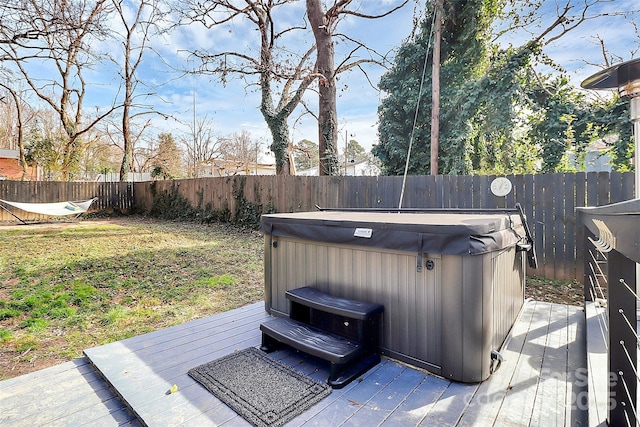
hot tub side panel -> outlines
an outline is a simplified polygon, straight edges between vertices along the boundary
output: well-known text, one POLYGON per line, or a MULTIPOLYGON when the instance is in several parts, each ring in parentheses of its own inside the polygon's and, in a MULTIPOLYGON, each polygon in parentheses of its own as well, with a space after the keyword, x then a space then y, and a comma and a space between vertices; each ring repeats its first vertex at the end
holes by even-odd
POLYGON ((499 349, 522 305, 523 257, 512 248, 475 256, 421 254, 422 272, 417 271, 417 253, 358 246, 332 244, 285 237, 271 238, 268 234, 265 238, 265 299, 268 311, 275 315, 287 315, 290 309, 284 295, 287 290, 309 285, 339 296, 383 304, 385 308, 381 345, 382 353, 454 380, 468 382, 482 381, 489 376, 491 350, 499 349))
POLYGON ((519 314, 524 302, 525 286, 526 252, 517 252, 515 247, 495 253, 492 259, 492 276, 491 281, 493 288, 491 299, 491 304, 493 308, 493 323, 494 327, 493 340, 491 344, 492 349, 499 350, 508 335, 519 314))
POLYGON ((309 285, 338 296, 379 303, 385 306, 381 347, 384 354, 425 368, 435 373, 439 373, 441 361, 441 323, 442 319, 440 299, 440 255, 424 255, 422 272, 417 271, 417 258, 415 253, 354 246, 339 245, 285 238, 278 238, 277 248, 271 248, 270 278, 265 278, 265 283, 270 283, 270 290, 264 290, 271 298, 271 310, 274 315, 288 315, 289 305, 284 295, 287 290, 309 285), (430 271, 425 267, 427 258, 433 262, 433 267, 430 271))
POLYGON ((483 379, 483 367, 487 362, 484 349, 488 347, 491 334, 491 314, 483 305, 490 297, 489 293, 491 289, 487 284, 487 276, 490 254, 479 256, 454 257, 450 256, 443 257, 442 267, 443 271, 442 286, 443 343, 442 348, 443 357, 441 375, 446 378, 459 381, 470 382, 477 382, 483 379))
POLYGON ((265 234, 264 239, 264 257, 263 261, 264 271, 264 293, 265 309, 267 313, 272 314, 272 309, 273 305, 272 298, 274 289, 272 281, 273 274, 272 273, 272 253, 271 251, 273 242, 271 234, 265 234))
POLYGON ((487 379, 490 375, 492 350, 499 350, 510 330, 523 304, 524 264, 523 256, 514 247, 477 256, 442 256, 442 301, 443 319, 442 344, 443 362, 440 375, 450 379, 466 382, 478 382, 487 379))

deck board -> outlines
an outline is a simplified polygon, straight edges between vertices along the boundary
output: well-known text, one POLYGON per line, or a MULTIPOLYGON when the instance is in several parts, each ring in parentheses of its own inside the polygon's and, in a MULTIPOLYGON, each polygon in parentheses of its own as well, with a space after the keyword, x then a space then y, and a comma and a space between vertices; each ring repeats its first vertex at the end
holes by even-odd
POLYGON ((528 425, 531 418, 536 397, 538 382, 544 355, 546 337, 549 327, 548 321, 551 310, 551 304, 541 304, 535 303, 537 308, 534 312, 519 361, 504 399, 510 401, 510 406, 502 408, 496 419, 497 425, 528 425))
POLYGON ((168 329, 166 335, 155 333, 147 341, 138 337, 84 351, 87 356, 101 373, 106 377, 139 418, 148 425, 156 425, 161 421, 170 425, 184 423, 199 417, 204 413, 211 412, 210 423, 219 425, 236 416, 230 409, 220 411, 220 402, 187 375, 189 369, 231 353, 260 343, 259 324, 268 318, 261 302, 231 313, 199 320, 168 329), (179 393, 166 394, 174 384, 178 386, 179 393))
POLYGON ((535 311, 535 303, 527 303, 521 312, 517 321, 513 327, 510 335, 505 343, 501 352, 505 359, 494 375, 480 385, 477 392, 474 396, 473 403, 469 407, 460 421, 458 425, 467 426, 481 424, 490 425, 494 422, 502 408, 504 400, 511 384, 513 374, 521 362, 520 358, 526 342, 526 335, 530 328, 535 311))
MULTIPOLYGON (((540 302, 527 302, 501 352, 505 358, 500 368, 485 382, 478 384, 456 383, 387 358, 344 388, 335 390, 326 398, 288 423, 287 427, 302 426, 379 426, 485 425, 542 426, 586 424, 586 413, 576 410, 571 400, 584 388, 575 373, 586 367, 584 339, 584 313, 581 308, 540 302)), ((261 302, 243 308, 84 351, 86 356, 106 379, 143 423, 152 426, 168 425, 245 427, 250 425, 187 375, 188 369, 241 349, 260 344, 259 324, 269 318, 261 302), (178 393, 167 394, 173 383, 178 386, 178 393)), ((79 360, 0 383, 1 422, 21 426, 41 424, 72 425, 136 425, 136 421, 87 362, 79 360), (41 394, 42 384, 57 384, 43 391, 47 397, 44 411, 33 404, 33 396, 41 394)), ((285 347, 269 355, 314 378, 324 381, 328 377, 329 363, 285 347)))
POLYGON ((107 384, 95 371, 85 358, 81 358, 69 362, 38 371, 32 374, 22 376, 0 382, 0 425, 31 426, 44 425, 67 426, 89 425, 94 426, 139 426, 138 422, 134 417, 108 388, 107 384))
POLYGON ((541 364, 536 395, 530 425, 535 426, 561 425, 566 424, 565 417, 565 407, 567 376, 567 353, 566 344, 567 332, 566 328, 567 320, 567 307, 554 305, 551 309, 549 320, 549 328, 544 345, 543 359, 541 364))
MULTIPOLYGON (((609 387, 607 339, 608 335, 607 324, 605 318, 607 309, 594 302, 588 302, 585 304, 586 316, 586 326, 588 338, 587 347, 588 391, 589 425, 606 425, 606 421, 608 414, 609 392, 609 387)), ((585 403, 583 398, 580 403, 585 403)))
POLYGON ((407 395, 404 400, 396 409, 393 413, 388 416, 385 423, 389 425, 418 425, 429 413, 434 404, 441 398, 451 383, 445 379, 420 372, 423 376, 421 382, 412 390, 407 395))
POLYGON ((586 321, 586 308, 582 307, 568 306, 567 333, 567 367, 568 377, 566 382, 565 411, 565 420, 578 421, 583 425, 588 425, 589 421, 587 412, 589 399, 588 388, 587 345, 588 339, 586 321))

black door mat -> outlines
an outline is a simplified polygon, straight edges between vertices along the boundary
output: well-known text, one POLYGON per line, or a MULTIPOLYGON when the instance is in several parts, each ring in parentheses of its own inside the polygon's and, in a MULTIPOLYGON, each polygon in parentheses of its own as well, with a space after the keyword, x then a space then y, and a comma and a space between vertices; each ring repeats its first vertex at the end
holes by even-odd
POLYGON ((309 377, 270 357, 259 349, 251 347, 237 352, 189 370, 188 374, 205 387, 219 399, 250 423, 259 427, 276 427, 284 424, 305 411, 331 393, 331 388, 326 384, 309 377))

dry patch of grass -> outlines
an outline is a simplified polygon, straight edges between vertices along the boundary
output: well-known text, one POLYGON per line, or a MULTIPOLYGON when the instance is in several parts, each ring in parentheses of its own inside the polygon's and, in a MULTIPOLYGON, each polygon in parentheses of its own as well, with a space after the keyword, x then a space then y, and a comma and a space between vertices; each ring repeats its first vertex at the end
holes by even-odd
POLYGON ((224 311, 263 299, 263 255, 262 236, 257 233, 241 232, 226 225, 208 225, 148 220, 139 218, 16 227, 0 227, 0 375, 0 379, 6 379, 80 356, 84 349, 155 330, 224 311))

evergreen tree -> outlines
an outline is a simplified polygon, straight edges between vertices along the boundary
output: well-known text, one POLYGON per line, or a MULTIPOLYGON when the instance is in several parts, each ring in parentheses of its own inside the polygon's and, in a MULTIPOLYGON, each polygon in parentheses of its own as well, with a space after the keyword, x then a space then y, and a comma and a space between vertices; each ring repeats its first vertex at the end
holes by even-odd
MULTIPOLYGON (((442 29, 440 82, 441 86, 440 151, 440 171, 445 174, 466 173, 471 169, 468 142, 473 131, 467 124, 476 111, 466 106, 474 103, 468 99, 470 89, 468 85, 486 72, 490 52, 488 40, 491 24, 498 11, 498 2, 494 0, 470 0, 444 3, 444 21, 442 29)), ((403 174, 412 129, 414 137, 409 169, 409 174, 426 174, 430 173, 431 57, 427 56, 427 71, 420 99, 417 120, 413 129, 421 78, 431 31, 431 14, 427 14, 416 35, 404 42, 398 51, 393 68, 381 78, 379 87, 389 95, 379 105, 379 142, 371 152, 383 162, 386 173, 393 175, 403 174)))
POLYGON ((158 135, 158 145, 156 155, 152 163, 152 176, 164 179, 173 179, 181 177, 182 173, 182 168, 181 153, 171 133, 162 133, 158 135))
POLYGON ((364 148, 356 140, 352 139, 348 141, 345 149, 344 156, 346 162, 357 162, 362 161, 367 159, 367 154, 364 148))
POLYGON ((306 170, 319 166, 319 148, 317 143, 306 139, 303 139, 294 146, 293 156, 297 170, 306 170))

